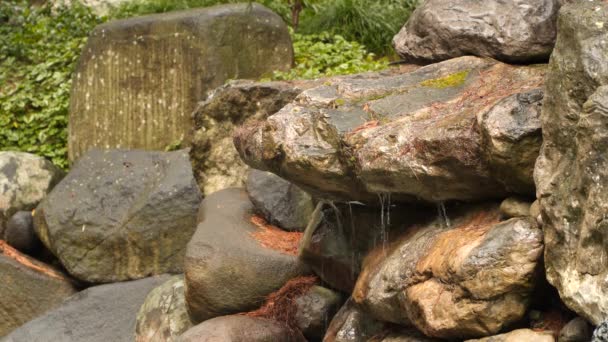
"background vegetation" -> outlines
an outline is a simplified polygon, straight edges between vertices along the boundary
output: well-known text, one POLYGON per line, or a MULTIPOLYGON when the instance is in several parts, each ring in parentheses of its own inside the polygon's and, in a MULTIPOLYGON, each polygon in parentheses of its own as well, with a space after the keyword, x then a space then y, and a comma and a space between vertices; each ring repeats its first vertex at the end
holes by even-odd
MULTIPOLYGON (((87 7, 73 0, 71 6, 29 6, 26 0, 0 0, 0 150, 15 150, 35 153, 46 157, 62 168, 67 168, 67 121, 71 76, 81 50, 90 31, 97 25, 108 20, 227 3, 243 2, 243 0, 150 0, 130 1, 111 9, 107 16, 98 16, 87 7)), ((417 0, 255 0, 276 11, 291 27, 297 66, 289 72, 275 73, 274 79, 311 78, 376 70, 386 67, 392 55, 391 39, 407 19, 417 0), (293 6, 296 1, 301 5, 295 12, 293 6)))

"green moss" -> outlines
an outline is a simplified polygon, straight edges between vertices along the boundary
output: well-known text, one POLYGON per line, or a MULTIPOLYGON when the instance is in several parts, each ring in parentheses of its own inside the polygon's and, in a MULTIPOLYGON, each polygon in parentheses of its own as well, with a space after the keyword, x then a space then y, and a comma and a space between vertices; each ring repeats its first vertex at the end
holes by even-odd
POLYGON ((435 79, 426 80, 420 83, 421 86, 442 89, 450 87, 454 87, 462 85, 465 81, 470 71, 467 70, 456 73, 450 75, 435 79))

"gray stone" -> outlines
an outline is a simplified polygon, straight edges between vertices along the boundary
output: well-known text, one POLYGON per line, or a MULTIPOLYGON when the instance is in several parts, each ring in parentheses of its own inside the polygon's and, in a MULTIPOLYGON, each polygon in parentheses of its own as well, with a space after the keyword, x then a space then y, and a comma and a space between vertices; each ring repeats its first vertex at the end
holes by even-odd
POLYGON ((183 275, 178 275, 172 277, 164 283, 150 292, 146 298, 137 315, 137 319, 135 329, 135 341, 140 342, 169 342, 176 341, 180 335, 193 326, 190 320, 187 310, 185 300, 183 275))
POLYGON ((249 120, 253 121, 263 119, 270 115, 275 113, 292 100, 305 89, 319 83, 319 81, 263 82, 241 81, 233 81, 210 92, 207 99, 198 105, 193 114, 194 127, 191 133, 191 150, 190 154, 193 165, 195 176, 203 193, 208 194, 229 187, 239 187, 244 185, 248 169, 241 159, 232 142, 232 135, 234 128, 249 120))
POLYGON ((114 150, 103 151, 92 150, 74 164, 69 174, 37 208, 34 218, 36 232, 47 248, 55 254, 71 275, 89 282, 113 282, 141 278, 154 274, 181 272, 186 246, 196 227, 196 215, 201 199, 201 195, 192 174, 187 151, 157 152, 114 150))
POLYGON ((32 213, 29 211, 19 211, 10 218, 6 224, 6 228, 3 235, 6 242, 22 252, 29 253, 33 252, 40 247, 40 242, 35 234, 34 230, 32 213))
POLYGON ((150 291, 167 280, 168 276, 158 276, 139 280, 91 287, 74 295, 66 300, 60 307, 50 311, 20 327, 5 338, 2 342, 44 342, 51 341, 74 342, 98 342, 102 341, 123 342, 132 342, 134 337, 136 318, 137 312, 150 291))
POLYGON ((306 341, 297 330, 293 330, 282 324, 268 319, 247 317, 247 316, 234 315, 214 318, 206 321, 190 329, 180 337, 179 342, 246 342, 302 342, 306 341))
POLYGON ((537 331, 529 329, 518 329, 510 332, 498 335, 477 339, 464 341, 467 342, 553 342, 556 340, 553 336, 551 331, 537 331))
POLYGON ((279 16, 261 5, 255 4, 233 4, 144 16, 109 22, 96 27, 90 35, 80 57, 75 71, 70 100, 68 150, 70 159, 75 160, 93 147, 162 150, 179 142, 187 146, 186 135, 192 127, 192 113, 198 101, 203 100, 207 91, 221 85, 228 79, 258 78, 275 70, 289 70, 293 61, 293 51, 287 27, 279 16))
POLYGON ((510 197, 501 202, 500 207, 500 211, 503 217, 505 218, 522 217, 531 216, 531 203, 522 198, 514 197, 510 197))
POLYGON ((201 322, 215 317, 254 310, 258 308, 269 294, 281 288, 288 280, 307 273, 307 268, 296 258, 298 238, 289 240, 295 245, 291 251, 273 249, 273 245, 264 245, 266 234, 279 239, 292 236, 287 234, 297 234, 263 226, 254 215, 253 206, 243 188, 229 188, 212 194, 205 198, 201 205, 199 213, 199 224, 187 248, 184 267, 185 271, 185 294, 189 313, 194 323, 201 322))
POLYGON ((314 341, 321 340, 325 334, 326 327, 335 314, 340 308, 343 302, 342 294, 320 286, 314 286, 301 296, 296 298, 295 302, 297 309, 294 319, 297 327, 307 339, 314 341))
POLYGON ((523 318, 529 304, 542 254, 542 233, 532 218, 515 218, 499 223, 499 212, 494 204, 472 207, 447 207, 448 218, 440 218, 415 225, 387 246, 379 246, 367 255, 352 298, 367 309, 377 319, 407 326, 413 325, 427 336, 449 339, 479 337, 495 334, 508 325, 523 318))
POLYGON ((608 288, 605 283, 608 272, 608 241, 605 237, 608 228, 605 214, 608 209, 608 194, 605 190, 605 185, 608 181, 608 171, 606 155, 608 151, 607 125, 608 91, 608 4, 604 1, 583 1, 566 5, 560 10, 558 39, 550 63, 542 112, 543 148, 536 165, 535 178, 542 215, 545 246, 545 260, 547 280, 558 289, 561 299, 571 309, 595 325, 608 318, 608 288))
POLYGON ((556 30, 556 22, 560 0, 521 0, 511 1, 493 0, 479 1, 457 0, 426 0, 414 11, 405 25, 393 40, 393 45, 400 56, 410 62, 435 62, 465 55, 489 57, 508 62, 525 63, 548 60, 555 42, 556 30))
MULTIPOLYGON (((480 200, 490 198, 504 198, 507 194, 520 191, 507 184, 509 180, 497 173, 491 163, 493 151, 484 151, 483 135, 480 131, 478 119, 491 110, 511 116, 512 102, 502 100, 516 94, 530 92, 542 86, 544 71, 543 66, 515 66, 475 57, 462 57, 403 73, 391 74, 378 73, 328 79, 323 85, 305 90, 292 102, 262 122, 250 123, 235 131, 234 143, 243 160, 253 168, 270 171, 297 185, 315 197, 350 201, 377 202, 378 194, 391 194, 394 201, 415 201, 480 200), (496 109, 506 105, 509 109, 496 109)), ((511 131, 516 119, 505 120, 504 130, 511 131)), ((539 146, 524 143, 534 149, 523 154, 530 157, 539 146)), ((500 136, 509 136, 513 133, 496 133, 500 136)), ((524 189, 527 196, 534 189, 524 189)))
POLYGON ((586 342, 591 340, 592 335, 592 331, 590 326, 587 321, 580 317, 576 317, 566 324, 560 331, 558 339, 558 342, 586 342))
POLYGON ((4 336, 20 326, 42 314, 58 306, 76 291, 71 281, 64 275, 51 267, 25 255, 19 252, 0 240, 0 318, 0 337, 4 336))
POLYGON ((385 329, 385 324, 376 320, 368 314, 365 310, 349 299, 334 317, 329 326, 326 334, 323 340, 325 342, 367 342, 373 337, 382 333, 385 329))
POLYGON ((49 161, 41 157, 29 153, 0 151, 0 226, 5 226, 6 222, 12 215, 18 211, 34 209, 38 204, 64 176, 64 172, 55 166, 49 161))
POLYGON ((597 326, 593 333, 592 337, 591 342, 608 342, 608 321, 604 321, 597 326))
POLYGON ((262 171, 251 169, 247 179, 247 190, 250 199, 258 212, 269 222, 289 231, 302 231, 307 226, 315 206, 314 202, 310 195, 291 183, 269 172, 262 171))

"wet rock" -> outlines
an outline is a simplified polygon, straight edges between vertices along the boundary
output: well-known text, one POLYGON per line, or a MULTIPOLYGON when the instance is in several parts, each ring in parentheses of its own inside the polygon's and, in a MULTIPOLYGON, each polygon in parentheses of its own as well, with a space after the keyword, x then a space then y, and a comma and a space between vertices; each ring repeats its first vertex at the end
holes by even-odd
POLYGON ((306 341, 297 330, 293 330, 284 325, 271 320, 260 318, 255 318, 237 315, 214 318, 206 321, 190 329, 180 337, 179 342, 212 342, 216 341, 235 342, 245 341, 258 342, 284 341, 285 342, 302 342, 306 341))
POLYGON ((482 145, 491 168, 506 188, 513 192, 531 194, 535 191, 533 176, 534 166, 539 153, 542 142, 540 115, 543 96, 543 90, 535 89, 530 91, 512 95, 505 98, 490 110, 480 115, 478 121, 482 137, 482 145))
POLYGON ((414 11, 405 25, 392 41, 397 53, 408 62, 435 62, 465 55, 492 57, 506 62, 527 63, 542 60, 548 60, 555 42, 557 14, 559 10, 559 0, 506 1, 492 0, 481 2, 474 2, 463 0, 450 1, 446 0, 427 0, 414 11))
POLYGON ((235 4, 144 16, 113 21, 97 26, 90 35, 80 57, 75 73, 71 94, 68 146, 70 160, 76 160, 91 148, 117 148, 163 150, 180 142, 187 147, 186 135, 192 127, 192 113, 199 101, 204 99, 206 92, 221 85, 228 79, 256 79, 275 70, 289 70, 293 61, 293 51, 287 26, 277 14, 257 4, 235 4))
POLYGON ((605 285, 605 280, 608 275, 608 242, 605 238, 607 223, 605 213, 608 208, 608 194, 605 190, 608 174, 605 157, 608 150, 608 141, 606 133, 608 100, 608 56, 605 52, 608 48, 608 20, 608 3, 599 1, 584 1, 564 6, 560 12, 558 40, 550 63, 542 112, 543 148, 536 165, 535 177, 542 215, 545 244, 545 259, 547 280, 558 289, 561 298, 567 306, 594 324, 603 321, 608 314, 608 289, 605 285))
MULTIPOLYGON (((391 194, 394 200, 408 201, 421 200, 436 202, 451 200, 477 200, 500 197, 515 191, 505 185, 508 181, 495 172, 490 163, 492 150, 484 151, 483 138, 477 119, 498 106, 513 108, 511 102, 502 100, 516 94, 529 92, 542 86, 544 70, 541 66, 514 66, 474 57, 462 57, 399 74, 383 74, 359 75, 330 79, 322 85, 304 91, 292 102, 262 122, 250 123, 235 132, 235 146, 246 163, 254 168, 271 171, 294 183, 317 198, 340 199, 350 201, 376 202, 379 194, 391 194)), ((509 125, 504 130, 512 129, 512 121, 506 120, 509 125)), ((531 155, 536 152, 526 151, 524 155, 531 155)), ((522 110, 524 114, 534 111, 522 110)), ((505 109, 502 113, 512 113, 505 109)))
POLYGON ((27 253, 31 253, 40 247, 40 242, 34 231, 32 213, 29 211, 19 211, 10 218, 6 224, 6 228, 3 234, 5 241, 12 246, 21 251, 27 253))
POLYGON ((343 302, 342 294, 320 286, 314 286, 300 297, 296 298, 295 302, 297 309, 295 316, 295 324, 307 339, 314 341, 321 340, 325 334, 325 331, 329 323, 343 302))
POLYGON ((373 337, 382 333, 385 329, 385 324, 374 319, 359 306, 350 299, 349 299, 334 317, 329 326, 326 334, 323 340, 325 342, 367 342, 373 337))
POLYGON ((137 315, 137 319, 135 329, 135 341, 140 342, 169 342, 176 341, 180 335, 192 327, 185 303, 183 274, 172 277, 164 283, 150 292, 146 298, 137 315))
POLYGON ((158 152, 115 150, 102 151, 92 150, 74 164, 70 173, 49 195, 38 207, 34 218, 36 232, 46 247, 58 257, 69 273, 80 279, 90 282, 113 282, 146 277, 152 274, 177 273, 182 270, 185 248, 196 227, 196 213, 201 200, 201 196, 193 176, 186 151, 158 152))
POLYGON ((591 342, 604 342, 608 341, 608 321, 604 321, 597 326, 593 333, 592 337, 591 342))
POLYGON ((531 203, 521 198, 515 197, 510 197, 501 202, 500 207, 500 211, 502 216, 506 218, 521 217, 531 216, 530 213, 531 203))
POLYGON ((291 183, 269 172, 262 171, 251 169, 248 175, 247 182, 247 190, 250 199, 256 209, 267 221, 284 229, 290 231, 302 231, 307 226, 316 205, 310 195, 291 183))
POLYGON ((24 255, 0 240, 0 318, 0 337, 6 335, 16 328, 51 309, 60 305, 62 301, 76 292, 72 283, 65 275, 49 266, 24 255))
POLYGON ((5 226, 8 219, 18 211, 31 210, 35 208, 38 204, 64 176, 63 172, 49 161, 41 157, 29 153, 0 151, 0 226, 5 226))
POLYGON ((446 338, 479 337, 497 333, 504 327, 522 318, 526 311, 535 282, 536 274, 542 252, 542 233, 532 218, 515 218, 499 223, 499 212, 495 206, 488 205, 479 207, 448 207, 447 217, 411 227, 399 238, 385 248, 378 247, 368 255, 353 294, 354 300, 362 305, 377 319, 404 325, 413 325, 428 336, 446 338))
POLYGON ((554 342, 555 340, 551 332, 545 331, 536 331, 528 329, 519 329, 507 333, 474 340, 468 340, 465 342, 554 342))
POLYGON ((199 224, 194 235, 188 245, 185 260, 185 292, 188 309, 193 322, 201 322, 214 317, 249 311, 258 308, 267 296, 280 288, 289 280, 307 272, 307 268, 296 258, 298 241, 302 233, 292 233, 268 226, 264 221, 254 215, 254 209, 244 189, 236 188, 229 188, 210 195, 202 202, 199 214, 199 224))
POLYGON ((587 321, 580 317, 576 317, 566 324, 561 330, 558 338, 558 342, 583 342, 590 341, 592 336, 592 331, 590 326, 587 321))
POLYGON ((102 285, 89 288, 74 295, 62 303, 60 307, 50 311, 22 326, 7 336, 3 342, 42 342, 51 341, 74 342, 97 342, 101 341, 130 342, 134 340, 136 317, 138 311, 149 292, 154 288, 167 280, 168 276, 157 276, 134 281, 102 285))
POLYGON ((261 120, 274 113, 290 102, 305 89, 319 83, 318 81, 278 82, 266 82, 234 81, 213 90, 204 102, 199 103, 193 114, 194 122, 194 127, 191 133, 191 150, 190 154, 193 165, 195 176, 204 195, 226 188, 244 186, 247 175, 247 167, 240 157, 234 146, 232 139, 233 130, 248 120, 261 120))

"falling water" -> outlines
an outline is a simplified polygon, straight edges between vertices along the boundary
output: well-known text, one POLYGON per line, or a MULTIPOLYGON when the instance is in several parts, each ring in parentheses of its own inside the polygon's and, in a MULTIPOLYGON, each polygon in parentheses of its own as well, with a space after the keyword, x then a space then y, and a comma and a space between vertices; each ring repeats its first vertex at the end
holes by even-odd
POLYGON ((443 201, 439 202, 437 204, 438 215, 444 224, 444 225, 446 228, 450 228, 451 226, 449 218, 446 211, 445 205, 443 201))
POLYGON ((380 236, 382 244, 383 254, 386 254, 386 249, 388 242, 388 229, 390 225, 390 217, 391 197, 390 193, 379 193, 378 196, 380 204, 380 236))

